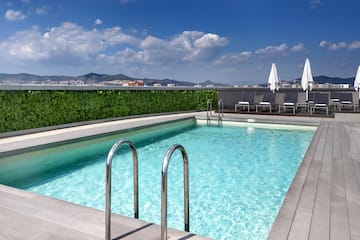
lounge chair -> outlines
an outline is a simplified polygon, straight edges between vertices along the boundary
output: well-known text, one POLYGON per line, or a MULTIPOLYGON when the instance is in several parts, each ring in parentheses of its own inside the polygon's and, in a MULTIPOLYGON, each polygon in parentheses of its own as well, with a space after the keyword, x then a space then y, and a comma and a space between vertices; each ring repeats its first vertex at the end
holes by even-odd
POLYGON ((330 92, 330 101, 337 102, 339 102, 340 98, 340 93, 338 92, 330 92))
POLYGON ((339 109, 340 110, 341 110, 340 107, 341 107, 340 104, 340 93, 338 92, 330 92, 330 107, 335 111, 339 109))
POLYGON ((329 94, 327 93, 314 93, 313 96, 313 101, 314 101, 313 105, 310 106, 310 114, 314 114, 312 113, 316 110, 324 110, 326 111, 326 115, 328 115, 329 111, 329 94))
POLYGON ((314 92, 310 92, 308 96, 308 103, 309 109, 313 104, 314 106, 314 101, 315 95, 318 93, 314 92))
POLYGON ((308 97, 308 101, 306 101, 306 95, 307 93, 303 92, 299 92, 298 95, 298 100, 296 106, 296 111, 299 111, 299 109, 304 108, 305 112, 306 112, 310 111, 310 107, 313 106, 314 102, 314 93, 312 92, 308 93, 308 97))
POLYGON ((293 114, 295 114, 298 97, 298 93, 296 92, 286 92, 285 94, 283 103, 279 105, 279 113, 280 113, 282 109, 283 111, 292 110, 293 114))
POLYGON ((304 112, 308 112, 309 108, 309 104, 306 101, 306 93, 304 92, 298 92, 298 97, 296 107, 296 111, 298 111, 303 108, 306 111, 304 112))
POLYGON ((235 105, 235 111, 236 113, 238 108, 247 109, 248 113, 250 110, 250 106, 254 104, 255 94, 255 92, 253 91, 244 91, 241 97, 241 100, 236 104, 235 105))
POLYGON ((272 112, 272 109, 275 105, 276 94, 271 92, 265 92, 263 98, 264 99, 257 104, 256 105, 256 112, 258 112, 259 108, 263 109, 269 109, 269 112, 272 112))
POLYGON ((339 109, 340 111, 345 108, 352 108, 353 111, 355 111, 355 104, 353 104, 353 97, 351 92, 344 92, 346 93, 342 93, 338 94, 341 96, 339 97, 340 103, 340 107, 339 109))

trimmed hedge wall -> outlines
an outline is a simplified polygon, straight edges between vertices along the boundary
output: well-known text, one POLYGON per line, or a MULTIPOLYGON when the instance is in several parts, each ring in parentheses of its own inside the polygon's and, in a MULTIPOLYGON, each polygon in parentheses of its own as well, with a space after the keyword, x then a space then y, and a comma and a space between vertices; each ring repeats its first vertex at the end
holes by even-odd
POLYGON ((202 110, 206 109, 206 103, 208 99, 212 99, 213 103, 217 101, 217 91, 208 90, 113 90, 79 91, 61 90, 63 91, 51 90, 40 90, 10 91, 4 90, 0 92, 0 132, 5 132, 56 125, 68 123, 135 115, 155 113, 170 112, 193 110, 202 110))

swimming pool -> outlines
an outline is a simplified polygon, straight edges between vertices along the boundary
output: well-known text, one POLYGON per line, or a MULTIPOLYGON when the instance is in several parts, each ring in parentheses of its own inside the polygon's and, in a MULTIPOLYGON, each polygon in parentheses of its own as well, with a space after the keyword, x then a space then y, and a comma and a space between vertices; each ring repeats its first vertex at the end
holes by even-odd
MULTIPOLYGON (((261 125, 252 124, 243 127, 235 126, 218 126, 196 125, 191 121, 183 123, 174 123, 166 128, 160 126, 150 130, 141 130, 142 133, 127 137, 135 142, 139 156, 139 177, 140 219, 160 224, 160 185, 162 160, 168 148, 175 143, 181 143, 186 149, 189 156, 190 182, 190 230, 198 234, 220 239, 266 239, 269 231, 294 176, 309 145, 313 135, 313 130, 281 130, 265 128, 261 125)), ((105 158, 112 144, 120 137, 126 137, 120 134, 48 149, 22 155, 22 158, 41 159, 41 166, 44 166, 44 173, 33 174, 30 181, 25 177, 21 180, 7 179, 9 184, 24 189, 103 210, 105 206, 105 158), (49 169, 58 162, 68 161, 69 165, 49 169), (71 160, 75 154, 77 160, 71 160)), ((132 198, 132 154, 125 148, 113 161, 113 177, 112 210, 123 215, 132 216, 133 207, 132 198)), ((179 153, 174 155, 169 168, 168 199, 168 226, 183 229, 183 205, 182 192, 182 163, 179 153)))

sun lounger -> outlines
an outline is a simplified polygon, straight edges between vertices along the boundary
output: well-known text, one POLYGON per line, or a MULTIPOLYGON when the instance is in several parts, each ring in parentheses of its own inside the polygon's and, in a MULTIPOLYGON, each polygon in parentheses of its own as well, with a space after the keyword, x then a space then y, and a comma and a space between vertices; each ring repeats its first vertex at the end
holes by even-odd
POLYGON ((306 93, 304 92, 300 92, 299 91, 298 96, 296 107, 296 111, 301 111, 302 107, 305 111, 306 112, 308 112, 309 108, 309 104, 306 101, 306 93))
POLYGON ((340 107, 341 107, 340 104, 340 93, 338 92, 330 92, 330 107, 335 111, 339 109, 340 110, 341 110, 340 107))
POLYGON ((304 108, 306 113, 307 112, 310 111, 311 106, 315 105, 314 104, 314 94, 316 94, 312 92, 308 93, 308 101, 306 101, 306 93, 304 92, 301 93, 298 93, 298 101, 296 107, 297 112, 298 110, 299 109, 304 108))
POLYGON ((235 105, 235 112, 237 112, 238 108, 247 109, 248 113, 250 110, 250 106, 254 104, 255 94, 255 92, 253 91, 244 91, 242 95, 241 100, 237 103, 235 105))
POLYGON ((355 112, 355 104, 353 104, 353 97, 351 92, 347 92, 343 93, 340 93, 340 106, 339 111, 343 110, 345 108, 351 108, 353 112, 354 110, 355 112))
POLYGON ((275 102, 276 94, 271 92, 265 92, 263 98, 263 100, 257 104, 256 105, 256 111, 257 113, 259 109, 264 109, 262 110, 269 109, 269 112, 271 112, 273 107, 275 106, 275 102))
POLYGON ((296 92, 286 92, 285 94, 283 103, 279 105, 279 113, 280 113, 282 109, 283 111, 292 110, 293 114, 295 114, 297 103, 298 97, 298 93, 296 92))
POLYGON ((314 114, 312 113, 316 110, 324 110, 326 111, 326 115, 328 115, 329 111, 329 94, 327 93, 314 93, 313 96, 313 101, 314 101, 313 105, 310 106, 310 114, 314 114))
POLYGON ((314 94, 314 92, 310 92, 309 95, 308 103, 309 105, 313 105, 315 100, 314 99, 316 94, 319 94, 315 92, 314 94))

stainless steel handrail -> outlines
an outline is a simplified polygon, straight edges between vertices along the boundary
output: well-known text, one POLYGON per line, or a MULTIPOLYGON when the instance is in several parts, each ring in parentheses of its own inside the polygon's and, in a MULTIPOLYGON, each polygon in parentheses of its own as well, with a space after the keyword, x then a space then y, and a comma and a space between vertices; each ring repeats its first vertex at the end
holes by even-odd
POLYGON ((105 239, 108 240, 111 238, 111 176, 112 160, 114 155, 119 148, 124 144, 129 145, 131 149, 133 154, 134 188, 134 217, 137 218, 139 217, 138 190, 138 157, 136 149, 133 143, 127 140, 120 140, 114 144, 108 154, 106 162, 106 201, 105 224, 105 239))
POLYGON ((212 101, 213 100, 209 99, 207 101, 207 119, 209 122, 212 112, 212 101))
POLYGON ((224 110, 223 112, 224 107, 223 106, 223 102, 221 98, 218 102, 218 123, 220 124, 222 122, 222 118, 224 115, 224 110))
POLYGON ((184 147, 178 144, 175 144, 169 148, 163 161, 162 172, 161 203, 161 240, 167 239, 167 175, 169 162, 171 158, 173 153, 178 149, 181 151, 183 159, 184 167, 184 223, 184 227, 185 231, 190 232, 189 221, 189 184, 188 161, 188 157, 184 147))

